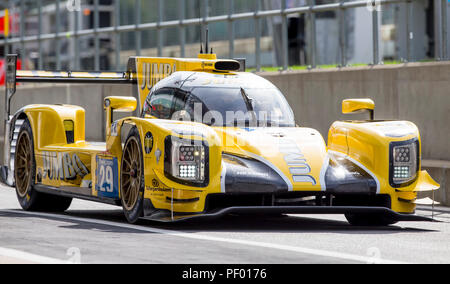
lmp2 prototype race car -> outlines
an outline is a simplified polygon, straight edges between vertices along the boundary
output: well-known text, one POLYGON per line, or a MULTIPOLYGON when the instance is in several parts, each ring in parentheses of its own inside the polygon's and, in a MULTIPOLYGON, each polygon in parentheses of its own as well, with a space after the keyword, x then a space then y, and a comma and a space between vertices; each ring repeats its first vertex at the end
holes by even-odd
POLYGON ((126 73, 16 71, 17 56, 8 56, 7 93, 6 100, 5 165, 2 169, 3 180, 15 186, 18 199, 23 210, 64 211, 68 209, 73 198, 77 198, 122 206, 127 220, 132 224, 144 219, 170 222, 200 218, 213 218, 229 214, 344 214, 351 225, 386 225, 401 221, 424 221, 429 219, 415 214, 417 191, 437 190, 439 186, 421 167, 421 142, 418 128, 411 122, 373 120, 374 102, 369 99, 350 99, 343 102, 343 113, 369 111, 372 115, 368 121, 336 121, 330 128, 327 145, 318 130, 296 126, 293 111, 278 88, 263 78, 251 73, 242 72, 241 62, 234 60, 218 60, 215 54, 202 54, 194 59, 130 57, 126 73), (105 98, 103 107, 106 114, 106 143, 85 142, 85 109, 71 105, 28 105, 10 116, 10 101, 16 90, 16 84, 29 82, 116 84, 131 84, 133 96, 113 96, 105 98), (133 116, 117 119, 118 112, 134 112, 133 116))

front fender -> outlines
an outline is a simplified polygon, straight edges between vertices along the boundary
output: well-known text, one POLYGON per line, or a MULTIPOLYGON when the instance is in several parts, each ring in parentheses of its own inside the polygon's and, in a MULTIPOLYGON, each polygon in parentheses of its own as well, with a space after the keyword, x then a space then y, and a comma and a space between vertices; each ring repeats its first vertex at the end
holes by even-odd
POLYGON ((367 170, 375 175, 379 181, 380 187, 377 193, 381 194, 395 192, 395 188, 390 185, 390 148, 392 143, 417 140, 419 146, 417 174, 420 172, 421 148, 420 135, 418 128, 413 123, 405 121, 347 121, 345 122, 335 122, 331 128, 329 134, 328 146, 329 150, 341 153, 358 162, 366 168, 367 170))
POLYGON ((399 212, 410 213, 414 211, 418 191, 428 190, 436 190, 440 186, 425 172, 421 171, 421 143, 420 134, 417 126, 410 122, 404 121, 348 121, 344 122, 335 122, 331 128, 329 134, 329 150, 339 153, 355 161, 364 167, 377 181, 379 188, 376 194, 385 194, 390 195, 391 201, 391 207, 394 211, 399 212), (395 184, 392 182, 393 174, 393 169, 392 146, 397 145, 410 144, 417 143, 417 170, 412 180, 403 184, 395 184))
MULTIPOLYGON (((190 122, 173 121, 154 119, 147 119, 130 117, 114 122, 112 127, 117 127, 115 131, 111 131, 111 136, 107 138, 107 148, 110 153, 117 157, 122 157, 122 148, 123 138, 127 136, 125 125, 129 125, 138 129, 142 145, 142 152, 144 156, 144 170, 146 190, 145 191, 145 198, 150 199, 156 208, 165 209, 170 209, 171 203, 167 201, 173 198, 178 200, 193 199, 193 192, 195 197, 204 200, 207 194, 220 192, 220 185, 222 169, 222 144, 216 132, 206 125, 190 122), (189 140, 202 141, 208 145, 209 152, 207 165, 209 165, 208 184, 200 187, 192 185, 179 183, 171 179, 164 175, 164 159, 167 155, 166 151, 165 142, 167 137, 174 137, 189 140)), ((183 205, 177 205, 176 212, 184 212, 183 205)), ((202 211, 204 202, 197 202, 201 206, 194 211, 202 211)), ((189 211, 193 211, 191 207, 189 211)))

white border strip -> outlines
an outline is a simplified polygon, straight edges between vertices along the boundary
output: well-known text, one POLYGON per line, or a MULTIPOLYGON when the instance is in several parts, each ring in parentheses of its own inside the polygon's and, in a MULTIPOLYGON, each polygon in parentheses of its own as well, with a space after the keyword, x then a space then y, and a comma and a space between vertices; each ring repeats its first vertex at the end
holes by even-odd
POLYGON ((44 264, 66 264, 69 262, 61 260, 42 256, 29 253, 13 249, 6 248, 0 247, 0 259, 3 257, 10 258, 11 262, 18 263, 44 264))
POLYGON ((325 176, 329 166, 330 158, 328 154, 327 153, 326 159, 325 157, 324 163, 321 169, 319 179, 321 186, 321 191, 326 191, 326 185, 325 176))
POLYGON ((378 258, 374 259, 373 257, 337 252, 318 249, 309 248, 270 243, 245 240, 224 238, 185 232, 168 230, 128 224, 119 223, 94 219, 90 219, 74 217, 63 215, 52 214, 10 210, 0 210, 0 212, 14 214, 18 214, 66 220, 116 227, 141 231, 145 232, 162 234, 182 238, 206 241, 218 242, 241 245, 264 248, 267 249, 273 249, 296 253, 307 254, 324 257, 364 263, 397 264, 401 264, 402 262, 378 258))
POLYGON ((377 194, 380 194, 380 183, 378 179, 375 174, 374 174, 362 164, 349 156, 343 153, 331 150, 328 151, 328 152, 336 155, 344 157, 352 162, 357 165, 364 170, 370 175, 371 175, 374 180, 375 180, 377 187, 377 194))
POLYGON ((224 193, 226 192, 226 184, 225 182, 227 169, 225 161, 224 163, 222 158, 222 168, 220 184, 221 184, 221 192, 224 193))

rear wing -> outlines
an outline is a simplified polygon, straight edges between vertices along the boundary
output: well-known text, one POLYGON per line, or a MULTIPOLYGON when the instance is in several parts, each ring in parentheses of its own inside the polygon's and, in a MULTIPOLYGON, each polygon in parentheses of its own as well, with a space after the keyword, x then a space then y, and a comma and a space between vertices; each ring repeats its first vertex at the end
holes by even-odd
POLYGON ((11 150, 10 139, 13 116, 11 116, 11 101, 15 94, 17 83, 65 83, 100 84, 133 84, 137 81, 132 78, 131 72, 75 72, 67 71, 63 72, 43 71, 29 71, 17 70, 17 62, 18 56, 14 54, 6 56, 5 103, 4 138, 4 166, 0 167, 0 179, 9 185, 13 186, 10 163, 11 150))
POLYGON ((82 83, 105 84, 131 84, 128 73, 124 72, 77 72, 67 71, 63 72, 41 71, 24 71, 18 70, 16 76, 16 82, 25 82, 32 83, 36 82, 43 83, 82 83))
POLYGON ((9 121, 10 111, 10 103, 12 98, 16 92, 16 87, 17 83, 65 83, 100 84, 132 84, 137 81, 132 79, 129 72, 79 72, 65 71, 61 72, 47 71, 33 71, 17 70, 17 55, 13 54, 14 55, 7 55, 6 60, 6 78, 5 115, 6 113, 5 119, 9 121))

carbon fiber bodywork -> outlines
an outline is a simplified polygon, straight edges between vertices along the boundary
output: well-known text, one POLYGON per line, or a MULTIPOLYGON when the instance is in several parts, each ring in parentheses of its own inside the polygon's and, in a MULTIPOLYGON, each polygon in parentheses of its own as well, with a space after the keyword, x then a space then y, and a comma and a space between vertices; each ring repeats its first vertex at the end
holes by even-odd
POLYGON ((377 183, 373 177, 363 169, 345 157, 336 156, 332 156, 330 163, 325 175, 326 189, 327 193, 346 194, 377 194, 377 183))
POLYGON ((225 188, 226 193, 273 193, 288 192, 288 187, 285 181, 272 169, 268 166, 258 161, 229 155, 223 155, 223 161, 226 165, 225 188))
MULTIPOLYGON (((225 189, 225 193, 266 193, 275 194, 284 192, 288 192, 288 186, 281 176, 270 167, 262 162, 250 159, 224 154, 223 159, 226 166, 225 189)), ((336 194, 377 194, 377 184, 374 178, 363 169, 351 161, 342 157, 332 156, 325 174, 326 192, 336 194)))

